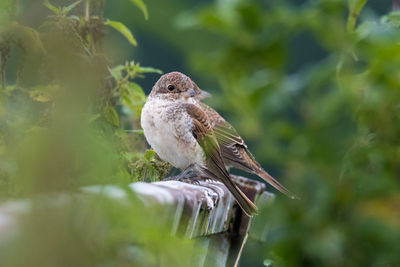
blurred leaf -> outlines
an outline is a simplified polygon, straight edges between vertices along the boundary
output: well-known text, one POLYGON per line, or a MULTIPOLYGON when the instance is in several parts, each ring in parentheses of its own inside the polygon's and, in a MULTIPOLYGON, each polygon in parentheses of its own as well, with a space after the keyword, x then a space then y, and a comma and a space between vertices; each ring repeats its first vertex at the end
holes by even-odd
POLYGON ((44 47, 44 45, 41 39, 39 32, 33 28, 26 26, 20 24, 16 22, 13 22, 10 28, 11 35, 14 41, 21 47, 27 51, 44 54, 46 51, 44 47))
POLYGON ((117 127, 119 126, 119 118, 117 113, 115 109, 112 107, 108 105, 104 108, 103 112, 105 117, 108 122, 117 127))
POLYGON ((273 260, 269 259, 265 259, 263 263, 264 266, 269 267, 273 266, 273 260))
POLYGON ((54 14, 59 15, 61 14, 61 10, 50 3, 49 0, 45 0, 43 3, 46 7, 54 13, 54 14))
POLYGON ((141 73, 157 73, 162 75, 163 73, 163 71, 159 69, 157 69, 150 67, 141 67, 140 65, 139 70, 138 72, 141 73))
POLYGON ((128 84, 121 87, 120 90, 120 97, 121 101, 124 105, 128 107, 139 117, 142 107, 146 101, 146 97, 144 93, 142 88, 138 84, 133 82, 129 82, 128 84))
POLYGON ((372 218, 378 219, 394 228, 400 229, 400 210, 396 208, 400 203, 400 195, 398 194, 392 195, 394 196, 389 195, 384 198, 378 199, 373 198, 366 201, 360 204, 356 209, 357 215, 372 218))
POLYGON ((126 130, 126 132, 130 133, 134 133, 143 135, 144 133, 145 132, 141 129, 137 129, 135 130, 126 130))
POLYGON ((379 20, 380 13, 392 8, 392 1, 381 2, 360 0, 349 1, 333 0, 319 1, 307 0, 303 1, 236 1, 215 1, 186 11, 178 17, 178 21, 187 34, 184 49, 190 56, 192 66, 206 81, 200 87, 217 85, 221 90, 209 103, 223 113, 248 143, 249 148, 262 165, 291 189, 303 197, 301 201, 289 202, 277 192, 274 204, 260 213, 262 229, 267 237, 265 243, 248 240, 241 259, 241 266, 271 265, 276 266, 365 266, 398 265, 400 230, 398 216, 393 207, 399 203, 384 197, 398 193, 400 117, 398 110, 400 81, 398 73, 400 61, 399 53, 400 33, 398 26, 398 12, 390 13, 379 20), (204 41, 188 43, 188 36, 195 36, 204 41), (358 21, 363 8, 368 9, 359 26, 358 21), (375 199, 383 199, 378 205, 375 199))
POLYGON ((348 0, 349 2, 349 14, 347 24, 347 28, 348 32, 353 32, 353 31, 355 28, 356 20, 365 4, 366 4, 367 0, 348 0))
POLYGON ((3 32, 3 30, 6 30, 9 25, 11 21, 15 19, 15 16, 18 11, 17 6, 15 2, 15 0, 4 0, 0 1, 0 32, 3 32))
POLYGON ((120 32, 133 46, 137 46, 137 43, 133 36, 131 32, 123 23, 116 21, 112 21, 108 19, 107 19, 105 23, 105 25, 111 26, 113 28, 120 32))
POLYGON ((387 20, 395 27, 400 27, 400 11, 394 11, 392 12, 391 12, 386 16, 383 17, 383 20, 387 20))
POLYGON ((90 123, 95 121, 102 116, 100 115, 102 114, 94 114, 89 117, 89 121, 90 123))
POLYGON ((118 80, 122 78, 122 72, 125 68, 124 66, 120 65, 117 66, 113 68, 109 68, 109 71, 112 76, 115 80, 118 80))
POLYGON ((146 20, 148 19, 148 12, 146 4, 142 1, 144 0, 130 0, 130 2, 131 2, 137 6, 143 13, 146 20))
POLYGON ((134 82, 130 82, 132 83, 129 83, 129 87, 128 87, 131 94, 134 98, 135 99, 139 101, 144 100, 145 100, 146 97, 141 86, 138 84, 134 82))
POLYGON ((29 94, 32 99, 39 102, 47 102, 51 101, 51 97, 47 92, 37 89, 35 90, 31 90, 29 94))
POLYGON ((63 10, 63 14, 67 15, 70 12, 77 6, 82 2, 82 0, 78 0, 80 1, 77 1, 66 7, 63 7, 62 12, 63 10))
POLYGON ((152 149, 148 149, 144 154, 144 158, 150 161, 151 159, 151 158, 155 156, 155 151, 152 149))

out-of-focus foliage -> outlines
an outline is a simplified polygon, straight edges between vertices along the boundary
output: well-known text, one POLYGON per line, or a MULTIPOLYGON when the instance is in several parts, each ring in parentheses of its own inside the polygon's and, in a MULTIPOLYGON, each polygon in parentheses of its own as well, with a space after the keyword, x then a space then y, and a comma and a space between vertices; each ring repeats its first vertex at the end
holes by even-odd
MULTIPOLYGON (((169 166, 156 160, 153 150, 147 150, 138 122, 145 96, 141 87, 135 82, 147 73, 162 73, 158 69, 143 67, 132 61, 120 66, 111 67, 102 47, 105 26, 111 22, 103 17, 103 1, 96 0, 76 1, 1 1, 0 16, 0 71, 1 75, 0 104, 0 198, 1 204, 9 200, 24 199, 14 203, 23 214, 18 221, 19 227, 17 232, 8 233, 12 241, 2 236, 0 244, 0 266, 154 266, 164 262, 176 266, 188 266, 190 258, 198 250, 192 242, 171 236, 167 209, 154 208, 150 210, 130 192, 127 184, 139 180, 157 180, 169 171, 169 166), (108 194, 85 192, 85 185, 115 185, 118 189, 117 196, 124 194, 128 197, 123 201, 110 199, 108 194), (36 11, 34 22, 27 19, 27 12, 36 11)), ((114 22, 113 26, 132 42, 133 35, 124 24, 114 22)), ((142 1, 130 1, 139 6, 147 17, 147 12, 142 1)))
MULTIPOLYGON (((400 44, 399 11, 393 11, 381 17, 375 15, 365 0, 339 1, 335 0, 303 1, 301 5, 288 1, 220 1, 179 14, 177 25, 198 35, 207 34, 218 41, 205 45, 208 49, 188 50, 192 64, 199 74, 217 80, 222 90, 221 96, 213 104, 229 118, 246 140, 251 140, 250 147, 259 160, 268 164, 270 171, 301 197, 301 201, 293 201, 279 195, 272 206, 264 209, 261 215, 269 227, 265 244, 249 242, 242 264, 252 266, 270 265, 275 266, 396 266, 400 264, 400 196, 399 185, 400 163, 400 44), (302 39, 314 48, 310 50, 300 46, 302 39)), ((389 11, 392 4, 385 1, 389 11)))
MULTIPOLYGON (((52 267, 57 266, 176 266, 191 266, 191 256, 202 253, 202 249, 191 241, 172 236, 170 230, 171 222, 167 220, 170 210, 153 206, 153 210, 142 207, 134 196, 130 196, 122 202, 117 199, 109 199, 100 194, 75 196, 55 194, 33 199, 30 205, 19 203, 18 210, 33 210, 19 219, 19 232, 4 233, 0 246, 0 265, 9 267, 24 266, 52 267)), ((122 193, 117 191, 117 195, 122 193)))
MULTIPOLYGON (((132 43, 133 35, 122 23, 103 19, 102 1, 66 1, 55 4, 47 1, 32 5, 41 10, 43 16, 38 29, 18 22, 17 8, 8 8, 3 16, 5 20, 0 36, 0 55, 2 80, 1 101, 1 147, 0 152, 2 168, 0 179, 1 185, 1 197, 22 196, 28 191, 37 192, 65 189, 73 189, 86 184, 120 182, 124 184, 130 182, 136 161, 145 161, 148 171, 154 173, 148 178, 154 180, 160 176, 159 168, 153 157, 147 157, 144 152, 145 148, 144 139, 132 127, 139 129, 138 121, 141 108, 145 101, 145 96, 141 87, 133 81, 147 73, 161 71, 153 68, 142 67, 137 63, 131 62, 111 68, 102 50, 103 25, 111 25, 119 30, 132 43), (14 76, 15 80, 7 79, 14 76)), ((8 5, 12 7, 19 6, 11 0, 8 5)), ((168 168, 162 163, 163 168, 168 168)))

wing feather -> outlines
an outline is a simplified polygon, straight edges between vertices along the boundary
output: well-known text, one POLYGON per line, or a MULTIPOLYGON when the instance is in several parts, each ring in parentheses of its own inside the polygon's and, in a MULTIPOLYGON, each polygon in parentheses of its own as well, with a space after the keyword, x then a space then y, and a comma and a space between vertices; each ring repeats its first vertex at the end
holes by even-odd
POLYGON ((192 133, 203 150, 206 158, 206 168, 204 171, 212 178, 223 182, 225 185, 233 195, 246 214, 252 215, 257 213, 257 208, 232 181, 222 159, 221 151, 207 116, 202 110, 202 109, 193 104, 187 104, 186 109, 188 113, 191 117, 193 122, 193 126, 192 133))
POLYGON ((275 179, 265 171, 250 152, 243 140, 234 128, 234 127, 224 120, 215 110, 203 103, 200 105, 210 119, 218 144, 220 145, 221 155, 226 165, 231 166, 258 175, 274 187, 291 198, 298 198, 288 190, 275 179))

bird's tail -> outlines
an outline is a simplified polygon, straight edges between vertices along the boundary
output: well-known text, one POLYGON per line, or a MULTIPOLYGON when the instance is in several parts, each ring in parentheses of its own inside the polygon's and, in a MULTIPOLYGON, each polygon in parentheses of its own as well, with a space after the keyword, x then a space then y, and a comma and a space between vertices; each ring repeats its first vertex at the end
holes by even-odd
POLYGON ((204 168, 205 174, 206 172, 206 177, 211 177, 211 179, 218 180, 222 182, 227 188, 233 196, 238 203, 239 205, 246 215, 251 216, 258 214, 258 209, 254 203, 244 194, 232 180, 228 172, 224 169, 217 169, 220 175, 217 176, 213 173, 216 173, 204 168))
POLYGON ((246 214, 251 217, 252 216, 258 214, 258 209, 256 205, 249 199, 246 196, 236 185, 232 188, 228 187, 229 191, 231 192, 233 196, 236 200, 239 205, 246 214))
POLYGON ((272 186, 287 196, 292 199, 301 199, 287 189, 262 168, 259 163, 258 163, 247 149, 242 149, 241 151, 240 149, 240 154, 243 159, 243 162, 246 164, 236 165, 241 169, 250 172, 259 176, 260 177, 272 186))
POLYGON ((258 214, 258 209, 254 203, 249 199, 247 197, 237 186, 230 178, 225 184, 230 192, 231 192, 235 199, 238 203, 241 208, 247 215, 251 217, 252 216, 258 214))
POLYGON ((272 186, 287 196, 292 199, 299 199, 299 197, 298 197, 287 189, 270 175, 263 169, 264 168, 259 167, 254 170, 254 173, 263 179, 272 186))

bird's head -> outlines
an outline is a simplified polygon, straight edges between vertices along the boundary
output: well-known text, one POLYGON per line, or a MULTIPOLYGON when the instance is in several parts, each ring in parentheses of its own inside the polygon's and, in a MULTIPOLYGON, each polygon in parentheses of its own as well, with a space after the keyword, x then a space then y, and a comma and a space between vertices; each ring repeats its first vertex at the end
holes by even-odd
POLYGON ((209 93, 202 90, 187 76, 185 74, 178 72, 171 72, 161 76, 160 78, 153 87, 150 96, 153 97, 157 96, 157 97, 177 99, 184 99, 193 98, 197 100, 201 100, 211 96, 209 93))

